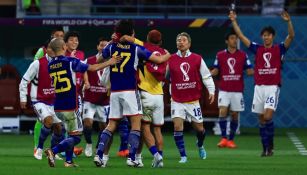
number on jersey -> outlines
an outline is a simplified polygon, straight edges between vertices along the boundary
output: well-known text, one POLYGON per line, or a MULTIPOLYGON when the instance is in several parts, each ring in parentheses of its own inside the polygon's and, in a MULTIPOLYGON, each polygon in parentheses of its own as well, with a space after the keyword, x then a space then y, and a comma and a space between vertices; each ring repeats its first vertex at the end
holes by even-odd
POLYGON ((116 56, 120 55, 123 59, 123 61, 120 65, 120 67, 118 70, 118 66, 116 63, 112 69, 112 72, 118 72, 123 73, 124 71, 124 67, 130 59, 131 57, 131 53, 126 52, 122 52, 119 54, 117 50, 112 56, 116 56))
POLYGON ((66 77, 64 76, 68 73, 67 72, 66 70, 61 70, 63 71, 54 72, 49 75, 52 77, 53 81, 53 85, 55 89, 55 92, 58 93, 66 92, 70 90, 72 86, 71 87, 71 83, 70 80, 66 77), (63 81, 66 85, 65 86, 57 87, 57 83, 62 83, 63 81))

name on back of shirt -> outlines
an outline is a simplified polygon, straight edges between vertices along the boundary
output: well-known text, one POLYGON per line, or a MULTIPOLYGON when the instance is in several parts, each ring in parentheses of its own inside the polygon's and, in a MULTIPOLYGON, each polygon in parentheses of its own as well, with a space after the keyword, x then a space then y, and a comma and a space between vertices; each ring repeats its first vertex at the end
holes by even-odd
POLYGON ((117 45, 118 48, 125 49, 130 49, 130 45, 123 45, 119 43, 117 45))
POLYGON ((58 64, 54 64, 50 65, 50 69, 54 69, 61 68, 62 67, 62 63, 56 63, 58 64))

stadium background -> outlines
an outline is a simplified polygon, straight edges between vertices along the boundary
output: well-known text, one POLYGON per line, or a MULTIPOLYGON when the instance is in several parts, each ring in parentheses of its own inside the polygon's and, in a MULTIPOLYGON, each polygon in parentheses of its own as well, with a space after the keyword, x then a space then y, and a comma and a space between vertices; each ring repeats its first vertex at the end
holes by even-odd
MULTIPOLYGON (((163 37, 163 46, 171 52, 176 52, 175 37, 179 32, 186 31, 192 35, 192 51, 202 54, 208 66, 211 67, 217 51, 225 48, 224 39, 225 32, 229 30, 230 23, 227 19, 227 12, 230 1, 199 1, 195 0, 167 1, 87 1, 83 0, 73 1, 43 1, 30 1, 31 5, 27 9, 24 5, 26 1, 16 1, 4 0, 1 6, 3 18, 0 18, 0 66, 8 64, 16 68, 20 78, 31 62, 36 49, 48 38, 52 29, 57 26, 62 26, 66 29, 79 31, 81 36, 79 48, 88 56, 95 54, 95 46, 97 38, 101 36, 109 37, 112 32, 114 23, 120 18, 134 18, 136 25, 136 36, 144 40, 148 31, 154 28, 161 30, 163 37), (119 2, 124 2, 122 6, 119 2)), ((295 7, 293 1, 285 1, 285 5, 293 14, 292 19, 296 33, 296 37, 285 58, 285 63, 283 67, 283 82, 279 106, 274 119, 277 127, 307 127, 307 94, 304 90, 307 86, 307 58, 307 53, 305 47, 307 43, 307 35, 305 31, 307 24, 307 19, 304 15, 306 1, 296 1, 295 7)), ((237 10, 240 15, 238 20, 244 33, 253 41, 261 42, 259 32, 264 25, 273 25, 276 30, 276 42, 283 41, 287 33, 286 24, 273 12, 260 18, 261 12, 261 1, 243 1, 237 1, 240 5, 237 10)), ((241 127, 257 127, 257 118, 250 110, 253 92, 253 77, 245 77, 245 93, 246 111, 241 114, 241 127)), ((15 110, 19 111, 13 115, 5 109, 8 104, 1 104, 0 117, 17 117, 24 116, 20 109, 15 110)), ((0 104, 6 102, 7 92, 2 88, 0 104)), ((9 100, 16 102, 18 108, 18 96, 9 100)), ((248 52, 252 61, 254 59, 243 45, 242 49, 248 52)))

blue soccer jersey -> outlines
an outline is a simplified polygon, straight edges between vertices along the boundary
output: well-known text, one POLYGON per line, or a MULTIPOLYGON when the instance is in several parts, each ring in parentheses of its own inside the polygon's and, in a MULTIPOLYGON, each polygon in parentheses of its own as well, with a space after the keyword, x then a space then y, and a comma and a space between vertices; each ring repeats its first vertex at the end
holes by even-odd
POLYGON ((123 43, 125 44, 117 43, 111 43, 105 47, 103 51, 103 57, 106 58, 110 58, 110 57, 119 55, 123 58, 122 61, 110 67, 110 73, 111 91, 118 91, 135 90, 137 87, 137 83, 136 72, 138 63, 140 57, 144 60, 148 60, 152 53, 143 47, 130 43, 123 43))
POLYGON ((76 82, 76 73, 74 72, 83 72, 87 71, 88 67, 88 65, 83 63, 78 59, 70 57, 61 56, 53 58, 49 63, 48 66, 48 70, 50 75, 52 79, 53 85, 55 89, 56 98, 55 100, 54 107, 55 111, 69 111, 74 110, 76 109, 78 100, 77 101, 76 82))

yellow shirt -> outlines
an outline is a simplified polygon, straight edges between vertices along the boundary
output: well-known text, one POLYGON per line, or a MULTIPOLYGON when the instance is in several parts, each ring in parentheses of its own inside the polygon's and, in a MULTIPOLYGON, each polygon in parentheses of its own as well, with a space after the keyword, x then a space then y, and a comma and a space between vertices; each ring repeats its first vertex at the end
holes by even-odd
MULTIPOLYGON (((140 82, 138 86, 141 89, 151 94, 156 95, 162 95, 163 93, 162 82, 157 80, 148 70, 145 64, 144 65, 143 70, 139 70, 139 74, 140 82)), ((142 41, 135 39, 134 43, 138 45, 143 46, 144 44, 142 41)))

